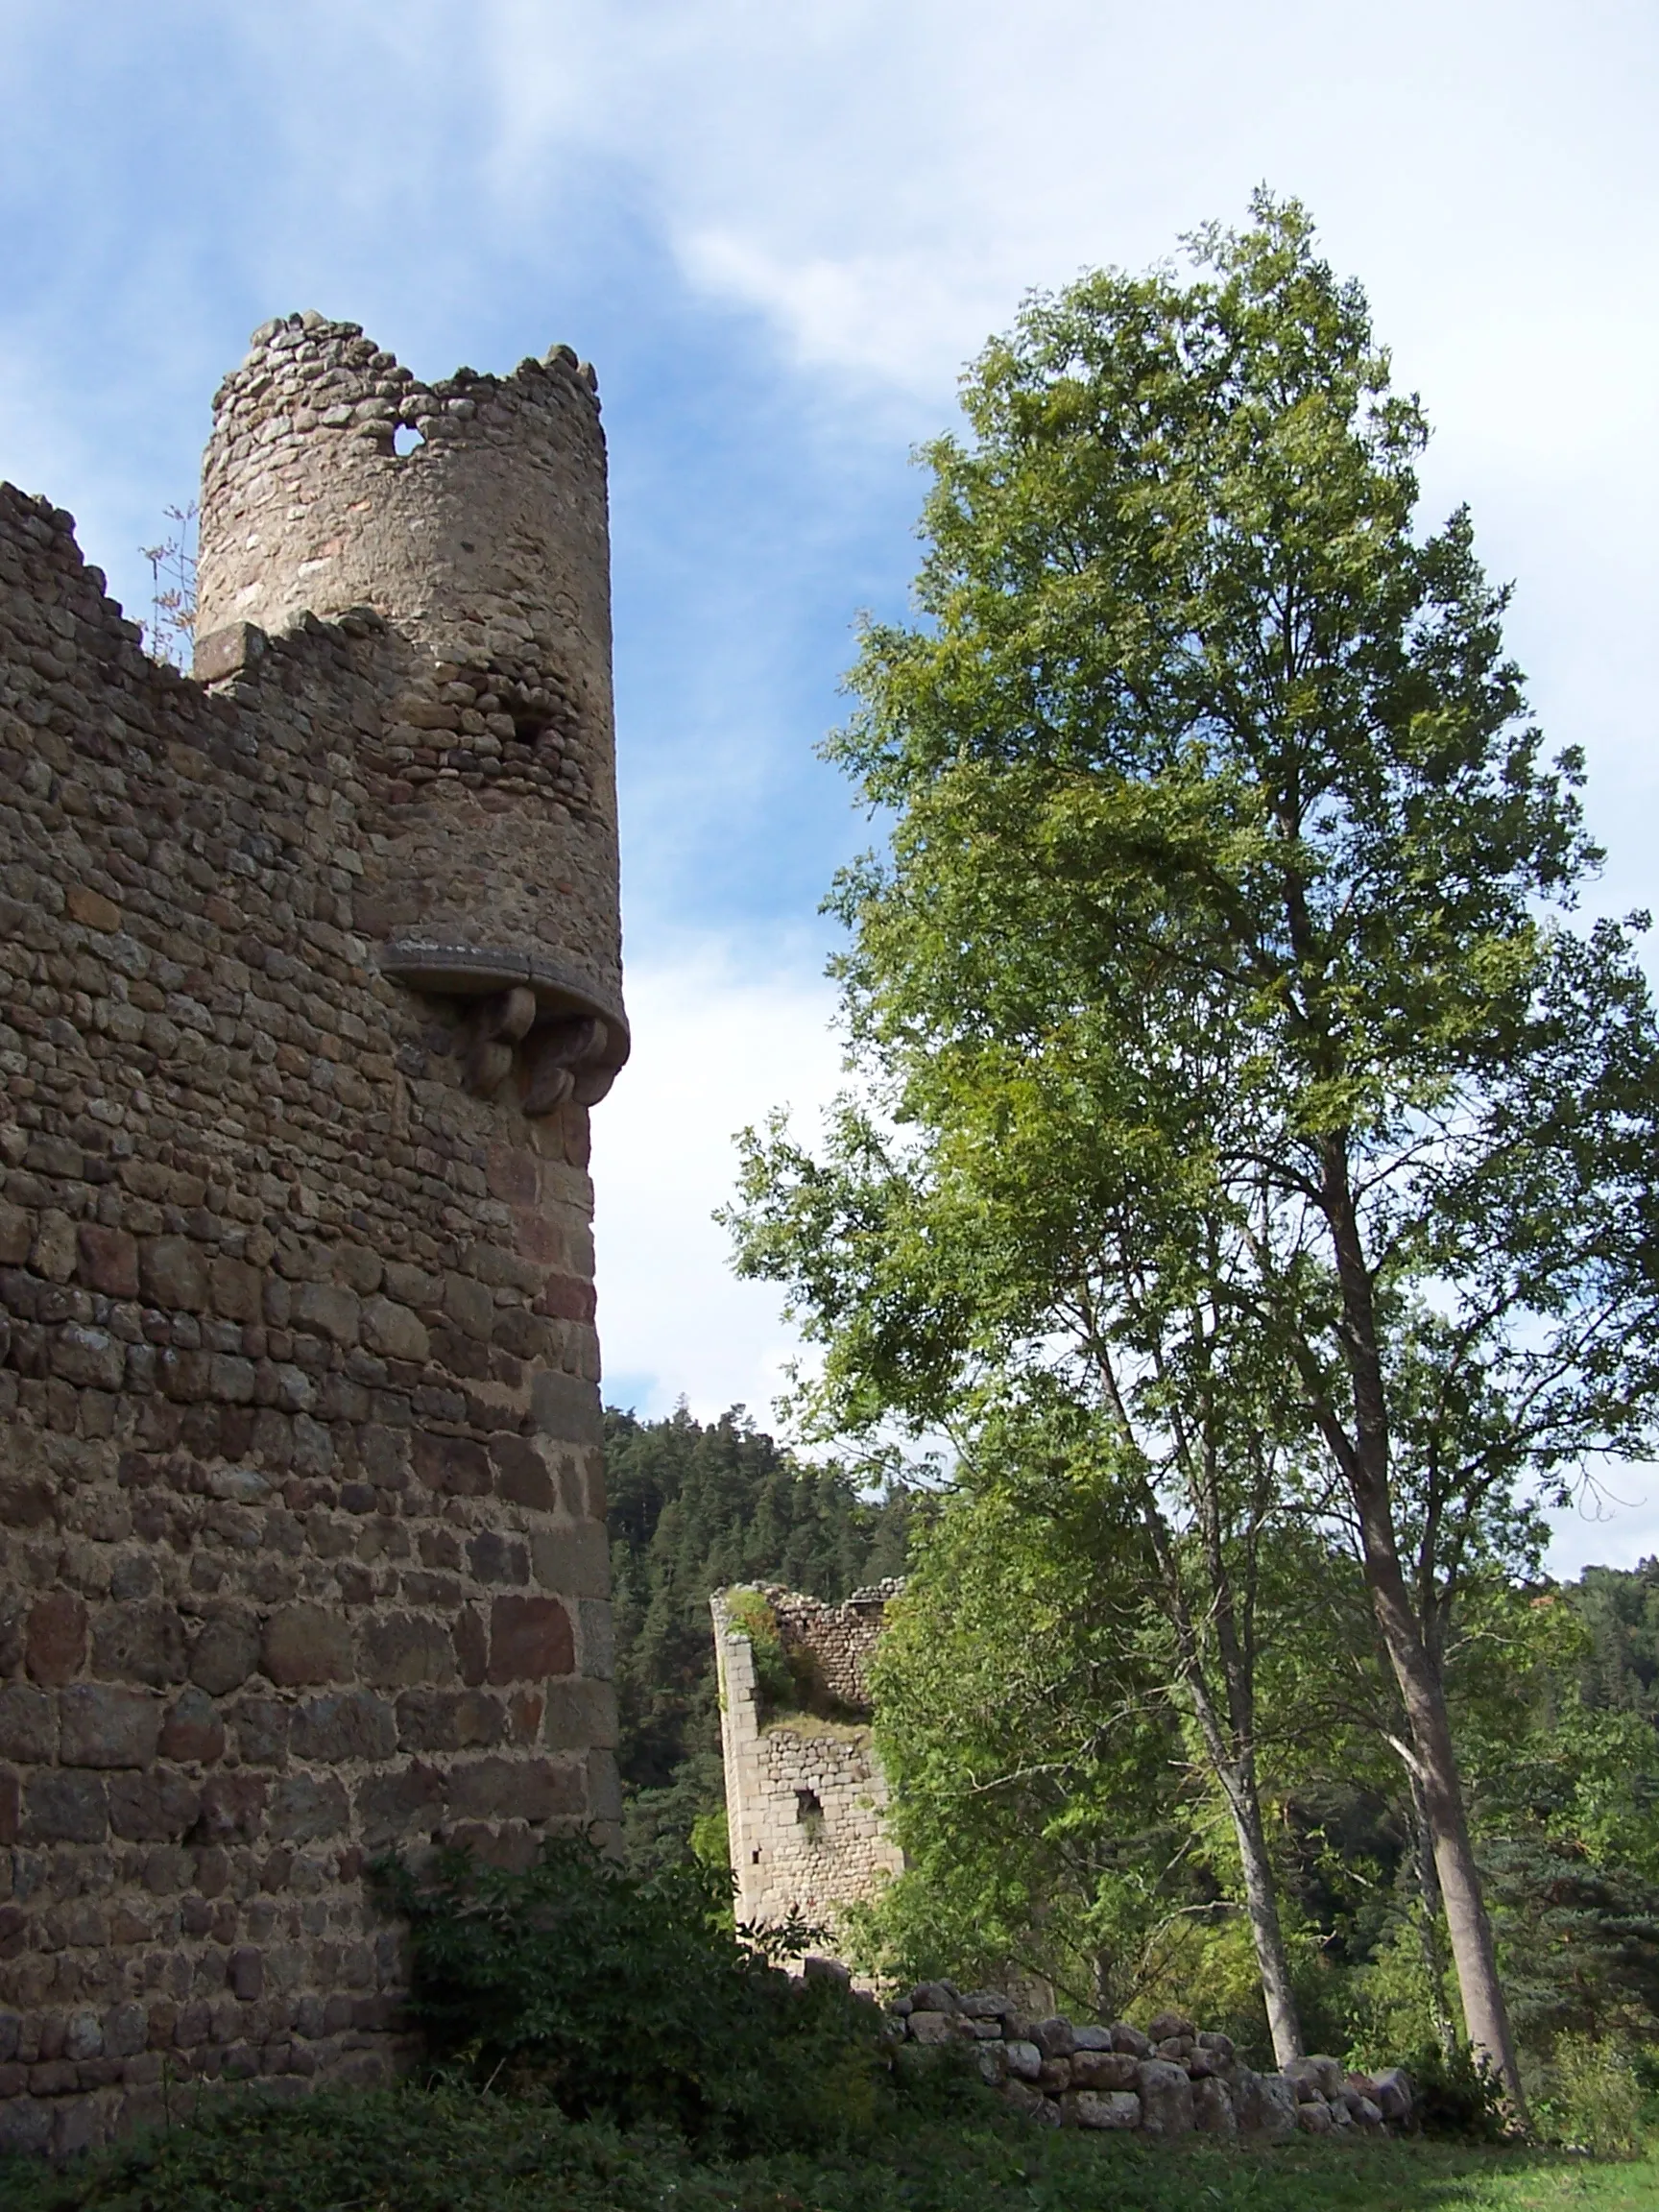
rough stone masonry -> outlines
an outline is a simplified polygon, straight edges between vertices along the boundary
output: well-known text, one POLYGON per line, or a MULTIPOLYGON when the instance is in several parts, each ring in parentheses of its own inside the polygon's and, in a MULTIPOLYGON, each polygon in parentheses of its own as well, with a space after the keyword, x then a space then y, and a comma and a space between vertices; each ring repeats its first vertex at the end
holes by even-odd
POLYGON ((833 1924, 840 1908, 871 1899, 904 1865, 901 1849, 883 1830, 889 1791, 873 1739, 869 1670, 888 1604, 902 1585, 893 1579, 856 1592, 840 1605, 776 1586, 716 1592, 711 1599, 719 1693, 730 1858, 736 1884, 736 1914, 742 1923, 778 1924, 797 1911, 813 1924, 833 1924), (742 1606, 760 1603, 797 1677, 797 1694, 787 1711, 769 1711, 742 1606))
POLYGON ((266 324, 218 396, 204 468, 195 676, 155 662, 77 550, 68 515, 0 486, 0 2148, 65 2152, 161 2108, 174 2084, 219 2077, 375 2079, 403 2052, 401 1944, 365 1894, 364 1863, 384 1848, 455 1838, 521 1861, 543 1836, 617 1816, 587 1126, 629 1046, 620 995, 604 448, 593 374, 562 347, 514 372, 421 384, 353 326, 306 314, 266 324))

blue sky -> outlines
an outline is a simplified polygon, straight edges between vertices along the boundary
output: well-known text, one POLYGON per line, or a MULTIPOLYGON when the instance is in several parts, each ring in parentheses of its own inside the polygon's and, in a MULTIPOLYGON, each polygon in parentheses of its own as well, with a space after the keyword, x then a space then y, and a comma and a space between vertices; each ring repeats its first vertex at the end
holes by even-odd
MULTIPOLYGON (((903 609, 920 486, 907 451, 950 420, 957 365, 1038 286, 1104 261, 1142 265, 1206 218, 1237 219, 1259 180, 1309 202, 1334 262, 1364 280, 1402 382, 1421 390, 1439 431, 1425 482, 1431 508, 1469 499, 1488 566, 1519 585, 1509 633, 1549 734, 1589 752, 1592 818, 1610 854, 1599 905, 1652 902, 1659 779, 1649 668, 1655 584, 1659 17, 1635 1, 1401 0, 1387 11, 1332 0, 588 0, 0 1, 0 472, 75 511, 84 547, 138 614, 162 509, 191 493, 214 384, 266 315, 310 305, 357 320, 420 372, 506 367, 562 338, 598 364, 612 450, 625 911, 637 1061, 597 1119, 602 1320, 613 1394, 650 1409, 768 1404, 790 1341, 765 1290, 731 1283, 709 1214, 730 1182, 730 1132, 782 1100, 807 1115, 835 1084, 817 900, 864 830, 811 748, 834 720, 856 612, 903 609)), ((1630 1474, 1613 1518, 1563 1526, 1558 1563, 1659 1551, 1659 1482, 1630 1474)))

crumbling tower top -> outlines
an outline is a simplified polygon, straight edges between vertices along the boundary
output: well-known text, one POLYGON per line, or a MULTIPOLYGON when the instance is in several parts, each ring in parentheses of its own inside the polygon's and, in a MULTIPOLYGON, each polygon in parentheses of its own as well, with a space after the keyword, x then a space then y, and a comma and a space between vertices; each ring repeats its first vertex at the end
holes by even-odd
POLYGON ((358 760, 385 803, 387 862, 364 899, 388 971, 454 994, 528 984, 547 1011, 603 1016, 612 1041, 596 1049, 608 1068, 627 1049, 621 998, 605 447, 592 372, 563 346, 501 377, 466 370, 426 385, 350 324, 307 313, 267 322, 218 393, 202 481, 196 672, 208 681, 235 673, 270 636, 323 619, 379 617, 390 634, 386 719, 358 760))

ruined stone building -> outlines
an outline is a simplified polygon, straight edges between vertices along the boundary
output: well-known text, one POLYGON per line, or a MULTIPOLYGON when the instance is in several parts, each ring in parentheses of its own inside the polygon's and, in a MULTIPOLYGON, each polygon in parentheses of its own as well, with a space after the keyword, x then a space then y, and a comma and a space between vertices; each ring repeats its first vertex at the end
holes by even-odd
POLYGON ((448 1837, 522 1860, 544 1835, 617 1818, 587 1128, 629 1047, 621 1000, 604 448, 593 378, 570 351, 424 386, 351 325, 306 315, 267 324, 219 393, 204 473, 195 675, 157 664, 77 550, 68 515, 0 486, 0 2147, 66 2151, 161 2108, 164 2080, 376 2078, 402 2051, 400 1938, 365 1893, 364 1864, 382 1849, 448 1837))
POLYGON ((902 1869, 902 1854, 882 1829, 888 1790, 872 1739, 869 1667, 897 1581, 859 1591, 840 1605, 772 1586, 718 1592, 712 1599, 731 1863, 737 1883, 736 1911, 739 1922, 779 1923, 796 1908, 812 1922, 833 1928, 838 1909, 872 1897, 882 1882, 902 1869), (757 1625, 763 1645, 775 1642, 790 1685, 768 1694, 757 1649, 757 1625))

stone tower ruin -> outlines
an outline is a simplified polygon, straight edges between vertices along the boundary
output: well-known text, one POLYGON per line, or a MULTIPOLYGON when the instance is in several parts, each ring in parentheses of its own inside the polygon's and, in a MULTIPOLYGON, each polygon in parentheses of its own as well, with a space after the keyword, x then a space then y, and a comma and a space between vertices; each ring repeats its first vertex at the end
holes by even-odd
POLYGON ((883 1829, 889 1791, 873 1738, 869 1668, 889 1604, 902 1584, 893 1579, 854 1592, 840 1605, 771 1585, 716 1592, 711 1599, 721 1720, 729 1848, 739 1923, 779 1924, 797 1909, 807 1920, 832 1928, 839 1908, 866 1901, 904 1866, 902 1853, 883 1829), (757 1614, 768 1643, 774 1639, 791 1681, 787 1693, 764 1682, 755 1647, 757 1614))
POLYGON ((543 1837, 617 1819, 587 1121, 628 1053, 620 974, 604 450, 593 376, 563 347, 511 373, 421 383, 352 325, 310 315, 266 324, 218 395, 204 476, 195 674, 152 661, 52 505, 0 487, 0 2147, 66 2151, 160 2108, 164 2080, 378 2078, 407 2050, 399 1933, 374 1914, 362 1871, 376 1851, 455 1839, 521 1862, 543 1837))

